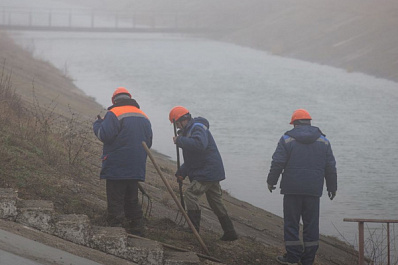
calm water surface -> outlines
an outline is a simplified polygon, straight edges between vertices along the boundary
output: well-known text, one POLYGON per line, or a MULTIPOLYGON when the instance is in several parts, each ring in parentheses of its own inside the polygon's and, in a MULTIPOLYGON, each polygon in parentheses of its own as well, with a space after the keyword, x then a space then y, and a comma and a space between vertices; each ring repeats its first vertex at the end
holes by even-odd
POLYGON ((282 134, 292 128, 289 124, 291 113, 298 108, 306 108, 312 116, 314 125, 320 127, 330 140, 337 161, 338 175, 338 190, 336 198, 332 202, 324 195, 321 200, 321 233, 345 237, 350 243, 354 243, 357 229, 356 224, 343 222, 343 218, 371 218, 398 219, 398 176, 397 171, 398 151, 397 124, 398 104, 398 84, 393 82, 329 67, 270 55, 264 52, 229 44, 199 39, 162 35, 91 34, 69 33, 13 33, 18 43, 34 52, 37 57, 48 60, 75 80, 75 84, 105 107, 111 104, 110 97, 116 87, 126 86, 151 119, 154 132, 154 149, 175 158, 175 148, 172 142, 173 129, 168 120, 169 110, 176 105, 185 105, 194 116, 202 116, 207 118, 222 155, 228 177, 221 186, 237 198, 282 216, 282 196, 277 192, 270 194, 267 188, 266 179, 271 161, 271 157, 282 134))

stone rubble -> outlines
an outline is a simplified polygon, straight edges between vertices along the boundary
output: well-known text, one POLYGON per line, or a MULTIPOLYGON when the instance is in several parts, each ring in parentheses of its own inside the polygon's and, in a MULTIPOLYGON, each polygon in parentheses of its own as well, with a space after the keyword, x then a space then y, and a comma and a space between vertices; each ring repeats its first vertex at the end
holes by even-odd
POLYGON ((161 243, 152 240, 129 237, 125 230, 119 227, 106 227, 92 226, 87 215, 59 215, 55 213, 54 206, 52 202, 40 200, 19 200, 17 192, 11 189, 4 189, 0 188, 0 219, 3 219, 16 222, 49 234, 51 234, 74 243, 92 248, 136 263, 142 265, 190 265, 203 264, 194 252, 189 252, 165 251, 161 243))

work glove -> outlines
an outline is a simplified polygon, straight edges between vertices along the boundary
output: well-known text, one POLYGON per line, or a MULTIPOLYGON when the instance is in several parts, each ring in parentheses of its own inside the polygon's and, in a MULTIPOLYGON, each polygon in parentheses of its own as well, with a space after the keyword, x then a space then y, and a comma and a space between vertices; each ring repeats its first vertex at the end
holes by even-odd
POLYGON ((277 188, 273 185, 269 184, 268 184, 268 188, 271 193, 273 193, 271 192, 277 188))
POLYGON ((329 190, 328 195, 331 201, 332 200, 333 200, 336 195, 336 192, 330 192, 329 190))

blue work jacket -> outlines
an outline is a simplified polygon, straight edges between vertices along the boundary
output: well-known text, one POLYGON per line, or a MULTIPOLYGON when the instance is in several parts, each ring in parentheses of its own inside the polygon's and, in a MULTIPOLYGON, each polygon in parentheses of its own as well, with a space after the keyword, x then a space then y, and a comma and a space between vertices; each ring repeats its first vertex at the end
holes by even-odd
POLYGON ((141 143, 145 141, 149 149, 152 144, 152 133, 151 124, 147 116, 143 111, 139 109, 139 106, 134 99, 128 99, 109 107, 104 119, 99 119, 93 123, 93 128, 94 132, 97 137, 103 144, 102 167, 99 178, 111 180, 133 179, 145 181, 146 162, 147 154, 141 143))
POLYGON ((184 161, 179 170, 177 171, 176 176, 189 177, 190 181, 196 180, 199 181, 220 181, 225 179, 225 173, 222 159, 214 139, 209 130, 209 123, 205 118, 197 117, 198 118, 191 119, 187 125, 182 130, 176 141, 178 147, 182 148, 184 161))
POLYGON ((322 196, 324 180, 326 180, 327 191, 334 192, 337 190, 337 178, 336 163, 329 140, 325 136, 318 128, 310 125, 300 125, 287 132, 282 136, 272 157, 272 161, 270 171, 266 182, 271 185, 276 185, 282 172, 282 177, 280 185, 281 190, 281 194, 294 194, 299 195, 322 196))

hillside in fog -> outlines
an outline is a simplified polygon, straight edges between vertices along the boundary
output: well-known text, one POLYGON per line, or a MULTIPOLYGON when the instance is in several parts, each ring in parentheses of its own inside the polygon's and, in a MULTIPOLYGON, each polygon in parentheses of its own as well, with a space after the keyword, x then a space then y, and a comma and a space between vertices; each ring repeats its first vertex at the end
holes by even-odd
POLYGON ((201 24, 231 28, 229 32, 212 37, 220 40, 267 51, 273 54, 332 66, 344 69, 350 72, 360 72, 398 82, 398 1, 392 0, 304 0, 300 1, 288 0, 250 0, 246 1, 236 0, 154 0, 150 1, 142 0, 120 0, 116 1, 106 0, 67 0, 77 3, 82 3, 92 7, 98 7, 98 1, 102 2, 101 6, 114 10, 120 9, 134 11, 138 10, 164 12, 175 12, 185 14, 184 18, 201 24))

